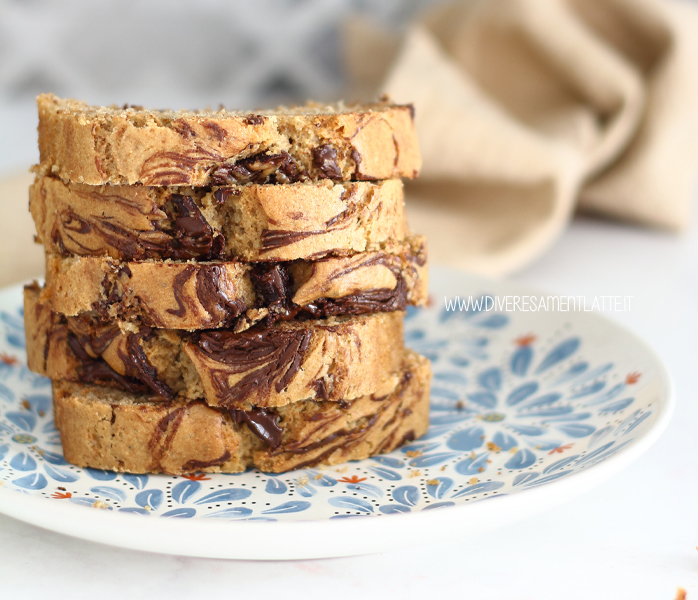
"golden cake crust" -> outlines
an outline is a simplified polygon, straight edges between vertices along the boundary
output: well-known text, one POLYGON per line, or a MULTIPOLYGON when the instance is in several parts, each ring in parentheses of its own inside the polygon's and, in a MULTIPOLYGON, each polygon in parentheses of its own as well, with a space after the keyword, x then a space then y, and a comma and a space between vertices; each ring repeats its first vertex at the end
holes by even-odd
POLYGON ((40 288, 28 285, 24 294, 28 364, 31 370, 49 378, 114 387, 133 392, 154 394, 153 401, 192 400, 204 399, 209 405, 240 409, 279 406, 303 400, 350 401, 366 394, 385 395, 395 387, 404 358, 403 329, 404 313, 398 312, 305 321, 282 321, 266 328, 257 327, 237 334, 229 330, 210 330, 193 334, 178 330, 161 330, 115 323, 105 324, 89 318, 59 316, 40 300, 40 288))
POLYGON ((79 101, 59 98, 52 94, 38 95, 40 163, 35 170, 42 175, 53 174, 66 181, 97 185, 106 184, 182 185, 197 186, 248 181, 293 183, 302 179, 375 180, 417 176, 421 164, 413 118, 413 108, 385 102, 358 106, 309 106, 248 114, 228 111, 157 111, 134 107, 95 107, 79 101))
POLYGON ((203 402, 175 403, 154 402, 145 397, 99 387, 58 381, 52 383, 56 425, 60 429, 65 459, 79 466, 135 473, 167 473, 177 475, 190 472, 240 472, 251 466, 270 472, 281 472, 313 465, 331 465, 364 458, 393 450, 402 444, 423 435, 428 426, 430 368, 427 360, 409 352, 402 369, 400 381, 386 397, 364 396, 348 403, 303 401, 277 408, 245 413, 210 407, 203 402))
POLYGON ((411 236, 402 242, 387 243, 381 251, 364 252, 345 257, 330 257, 317 260, 258 265, 229 261, 199 262, 156 261, 122 262, 109 258, 47 255, 46 280, 43 298, 56 312, 66 316, 94 313, 106 320, 135 321, 151 327, 189 330, 225 327, 240 317, 258 321, 277 310, 284 319, 299 314, 314 317, 404 310, 407 305, 423 305, 427 297, 427 274, 425 242, 422 236, 411 236))
POLYGON ((37 240, 45 245, 47 252, 61 255, 104 256, 127 261, 150 259, 236 259, 250 261, 284 261, 374 250, 390 240, 402 241, 407 233, 402 183, 399 179, 376 182, 313 182, 292 184, 244 185, 204 188, 102 185, 96 186, 64 182, 56 177, 39 177, 30 188, 30 208, 37 230, 37 240))

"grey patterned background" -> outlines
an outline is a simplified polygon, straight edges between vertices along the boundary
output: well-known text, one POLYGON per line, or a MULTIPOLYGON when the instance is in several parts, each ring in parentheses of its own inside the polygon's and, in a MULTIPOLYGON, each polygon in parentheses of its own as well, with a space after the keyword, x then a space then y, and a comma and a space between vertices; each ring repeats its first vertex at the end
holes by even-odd
POLYGON ((188 108, 224 105, 230 108, 253 108, 314 98, 324 101, 346 96, 351 101, 351 90, 346 89, 341 58, 341 31, 344 20, 360 15, 397 31, 428 6, 443 0, 255 0, 243 1, 203 0, 98 0, 0 0, 0 172, 37 161, 34 98, 40 92, 49 91, 99 104, 132 103, 153 107, 188 108))

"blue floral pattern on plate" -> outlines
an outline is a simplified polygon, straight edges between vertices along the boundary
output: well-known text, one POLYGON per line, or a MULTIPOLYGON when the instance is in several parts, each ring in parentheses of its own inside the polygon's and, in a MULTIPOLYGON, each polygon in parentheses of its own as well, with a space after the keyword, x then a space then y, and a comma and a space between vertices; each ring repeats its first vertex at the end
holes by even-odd
POLYGON ((657 377, 652 357, 643 351, 628 351, 629 339, 609 341, 601 320, 571 318, 558 314, 502 313, 479 311, 449 311, 438 306, 408 312, 405 324, 407 344, 432 360, 433 375, 430 430, 420 439, 392 453, 336 467, 307 469, 272 476, 253 469, 237 475, 199 474, 184 477, 121 474, 72 466, 63 459, 59 433, 53 424, 49 381, 27 370, 20 289, 14 288, 0 295, 0 494, 22 493, 89 508, 134 513, 149 517, 187 519, 304 520, 386 515, 436 509, 524 491, 565 478, 605 460, 646 434, 657 419, 657 377))

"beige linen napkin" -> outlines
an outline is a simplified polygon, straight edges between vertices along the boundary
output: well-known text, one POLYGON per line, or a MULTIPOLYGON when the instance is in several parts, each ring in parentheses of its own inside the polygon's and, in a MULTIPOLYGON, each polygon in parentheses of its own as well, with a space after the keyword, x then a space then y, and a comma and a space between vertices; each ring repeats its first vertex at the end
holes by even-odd
POLYGON ((35 227, 28 209, 28 188, 35 177, 28 172, 0 177, 0 287, 44 276, 44 257, 43 246, 34 243, 33 239, 36 232, 35 227))
POLYGON ((684 3, 643 0, 469 0, 443 6, 425 16, 400 39, 364 21, 351 21, 346 28, 346 64, 363 97, 383 91, 399 102, 414 102, 424 164, 419 182, 410 186, 408 207, 413 228, 428 235, 432 260, 490 274, 502 274, 521 267, 545 251, 565 228, 576 206, 617 218, 679 231, 688 224, 698 162, 698 7, 684 3))

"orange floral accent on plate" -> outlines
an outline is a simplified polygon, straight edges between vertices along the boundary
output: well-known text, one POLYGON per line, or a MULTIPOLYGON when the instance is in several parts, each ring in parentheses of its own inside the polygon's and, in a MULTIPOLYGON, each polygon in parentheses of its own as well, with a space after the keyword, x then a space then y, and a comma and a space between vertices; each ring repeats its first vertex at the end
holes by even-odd
POLYGON ((206 474, 204 473, 196 473, 192 474, 186 474, 181 476, 192 481, 201 481, 210 480, 210 477, 206 476, 206 474))
POLYGON ((563 452, 572 448, 573 444, 567 444, 554 448, 547 453, 551 455, 555 453, 563 453, 563 452))
POLYGON ((629 373, 626 377, 625 383, 628 385, 632 385, 636 383, 640 379, 641 375, 641 373, 637 372, 632 372, 634 373, 629 373))
POLYGON ((518 337, 514 340, 515 344, 521 347, 528 346, 536 340, 536 336, 533 334, 529 334, 518 337))
POLYGON ((57 499, 64 499, 71 498, 72 494, 69 492, 54 492, 51 496, 52 498, 57 499))
POLYGON ((356 484, 366 480, 366 477, 360 478, 356 475, 352 475, 351 477, 344 477, 340 479, 338 479, 339 482, 356 484))
POLYGON ((4 352, 0 352, 0 362, 1 362, 7 365, 15 365, 19 363, 19 359, 4 352))

